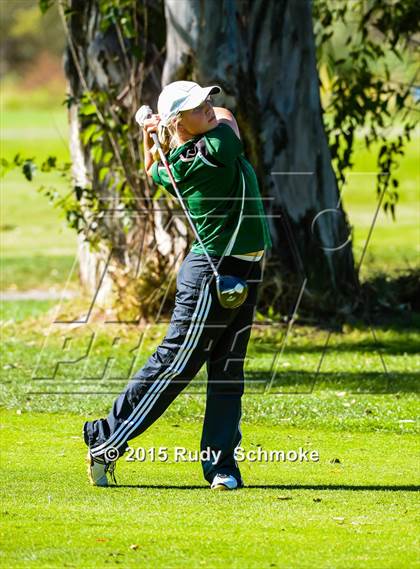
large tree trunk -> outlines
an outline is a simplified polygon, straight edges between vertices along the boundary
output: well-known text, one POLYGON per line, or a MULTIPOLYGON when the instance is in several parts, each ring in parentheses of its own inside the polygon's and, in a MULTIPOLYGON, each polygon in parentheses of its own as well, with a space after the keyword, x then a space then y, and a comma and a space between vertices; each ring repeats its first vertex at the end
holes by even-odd
POLYGON ((205 84, 219 83, 227 95, 224 102, 236 115, 249 158, 256 169, 264 197, 273 198, 265 202, 274 243, 260 300, 284 310, 285 302, 293 304, 289 291, 296 295, 296 285, 303 290, 302 304, 309 308, 333 313, 350 310, 358 283, 351 246, 349 226, 339 200, 338 191, 322 120, 310 0, 239 0, 227 2, 198 2, 194 0, 166 0, 167 53, 161 84, 182 78, 196 80, 205 84))
MULTIPOLYGON (((131 294, 136 314, 130 314, 134 319, 139 316, 152 317, 166 302, 165 288, 160 286, 163 276, 178 266, 188 242, 185 223, 172 216, 172 209, 164 198, 154 203, 152 196, 154 191, 141 168, 141 157, 139 152, 140 130, 134 123, 134 114, 141 102, 153 105, 160 91, 164 44, 164 24, 163 5, 158 2, 139 3, 134 10, 135 39, 124 37, 119 10, 110 24, 104 29, 104 17, 97 0, 69 0, 69 14, 60 9, 63 24, 68 40, 65 63, 69 94, 72 99, 69 109, 70 147, 75 186, 81 189, 92 188, 96 196, 111 204, 103 217, 98 217, 83 193, 79 197, 83 214, 88 223, 79 234, 78 245, 79 274, 82 285, 95 299, 95 303, 100 306, 109 305, 110 300, 121 307, 119 300, 127 304, 131 294), (91 124, 111 122, 128 123, 127 144, 124 148, 115 133, 109 132, 103 136, 103 150, 112 152, 111 166, 120 172, 110 181, 110 177, 101 178, 100 171, 105 164, 94 160, 95 151, 92 139, 84 140, 83 133, 91 124), (121 191, 117 185, 124 182, 130 196, 137 204, 128 213, 134 221, 129 231, 125 229, 123 216, 118 207, 121 203, 121 191), (90 93, 97 112, 84 117, 81 103, 86 93, 90 93), (101 232, 98 248, 91 248, 92 223, 99 223, 101 232), (111 101, 94 99, 98 93, 115 94, 111 101), (142 288, 134 286, 140 271, 143 277, 142 288), (141 58, 132 56, 133 45, 141 54, 141 58), (138 269, 147 258, 149 265, 138 269), (154 31, 157 26, 161 30, 157 35, 154 31), (113 288, 117 296, 111 294, 113 288)), ((170 298, 166 308, 171 306, 170 298)))
MULTIPOLYGON (((165 12, 159 2, 135 3, 138 14, 136 42, 143 47, 141 64, 126 54, 125 41, 117 24, 102 32, 101 14, 95 0, 70 0, 71 15, 66 18, 69 37, 66 68, 71 92, 78 100, 86 90, 109 92, 119 86, 118 104, 124 106, 130 121, 140 101, 154 107, 161 87, 173 80, 192 79, 204 84, 219 83, 226 93, 223 103, 235 113, 245 142, 246 152, 256 170, 261 186, 275 247, 269 256, 260 297, 260 309, 271 306, 280 311, 291 311, 300 288, 303 307, 333 313, 350 310, 357 283, 347 220, 341 207, 322 120, 310 0, 232 0, 224 2, 200 2, 196 0, 165 0, 165 12), (153 32, 145 43, 141 40, 145 32, 144 5, 150 5, 148 27, 153 32), (164 39, 165 17, 166 21, 166 61, 159 55, 164 39), (141 75, 149 67, 149 74, 141 75)), ((164 271, 168 258, 175 262, 188 245, 185 225, 175 218, 178 225, 165 230, 171 210, 161 213, 149 199, 150 229, 141 217, 129 236, 124 232, 118 215, 107 216, 107 231, 121 266, 135 267, 137 243, 146 241, 150 248, 157 242, 158 270, 164 271)), ((90 143, 81 144, 80 132, 85 126, 77 113, 77 101, 70 113, 72 155, 76 182, 82 187, 91 182, 100 194, 108 198, 116 195, 114 188, 98 178, 98 167, 92 164, 90 143)), ((83 283, 97 288, 108 250, 93 254, 82 239, 79 251, 83 283)), ((150 189, 136 171, 139 165, 128 156, 123 160, 134 197, 150 199, 150 189)), ((128 270, 128 277, 135 279, 134 271, 128 270)))

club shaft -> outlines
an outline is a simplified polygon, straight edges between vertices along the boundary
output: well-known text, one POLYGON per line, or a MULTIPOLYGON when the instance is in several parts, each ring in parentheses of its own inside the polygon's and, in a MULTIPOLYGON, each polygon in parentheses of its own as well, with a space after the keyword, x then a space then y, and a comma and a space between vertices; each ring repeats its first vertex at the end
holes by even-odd
POLYGON ((195 236, 202 247, 212 269, 216 277, 220 276, 219 275, 216 267, 205 248, 205 247, 191 218, 180 193, 164 153, 159 142, 157 135, 153 132, 151 136, 155 144, 161 159, 167 171, 169 177, 178 199, 190 224, 195 236))

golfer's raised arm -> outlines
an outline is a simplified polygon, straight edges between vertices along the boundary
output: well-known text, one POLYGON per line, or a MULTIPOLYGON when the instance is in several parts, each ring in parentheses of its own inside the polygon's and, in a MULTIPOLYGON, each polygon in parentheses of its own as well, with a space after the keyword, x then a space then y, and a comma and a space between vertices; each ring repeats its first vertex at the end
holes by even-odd
POLYGON ((238 138, 241 138, 238 125, 236 120, 232 112, 226 108, 220 107, 213 107, 214 112, 219 123, 224 123, 229 125, 234 131, 238 138))
POLYGON ((152 117, 144 121, 143 130, 144 152, 144 157, 145 169, 146 173, 150 176, 150 170, 153 164, 154 160, 152 154, 150 150, 154 144, 151 134, 152 132, 156 132, 159 121, 159 115, 153 115, 152 117))

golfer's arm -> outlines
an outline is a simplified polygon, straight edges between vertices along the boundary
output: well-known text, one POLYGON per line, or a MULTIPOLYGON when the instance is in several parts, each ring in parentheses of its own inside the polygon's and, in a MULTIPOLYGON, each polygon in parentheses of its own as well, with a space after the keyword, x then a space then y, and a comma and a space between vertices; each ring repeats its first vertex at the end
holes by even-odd
POLYGON ((153 140, 152 140, 150 135, 144 130, 143 130, 144 152, 144 156, 145 170, 148 176, 152 176, 150 171, 154 161, 152 155, 150 151, 150 149, 153 145, 153 140))
POLYGON ((219 107, 213 107, 216 117, 219 123, 224 123, 229 125, 234 131, 238 138, 241 138, 238 125, 236 120, 232 112, 225 108, 219 107))

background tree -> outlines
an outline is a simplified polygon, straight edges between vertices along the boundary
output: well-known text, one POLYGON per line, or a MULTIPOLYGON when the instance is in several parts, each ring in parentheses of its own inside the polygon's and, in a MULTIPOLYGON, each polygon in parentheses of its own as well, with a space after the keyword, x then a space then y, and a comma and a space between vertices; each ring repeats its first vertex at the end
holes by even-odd
POLYGON ((16 2, 0 2, 0 29, 1 45, 0 77, 2 81, 7 74, 24 74, 37 65, 40 56, 48 53, 50 58, 61 56, 65 45, 62 28, 58 21, 55 6, 43 15, 39 8, 38 2, 31 0, 20 0, 16 2))
POLYGON ((273 198, 266 206, 275 245, 268 263, 268 278, 264 284, 262 300, 276 308, 291 308, 297 291, 303 283, 303 306, 336 312, 337 308, 351 310, 351 302, 357 283, 349 236, 350 230, 338 198, 337 186, 331 163, 331 157, 322 121, 310 2, 257 2, 245 1, 223 4, 223 9, 216 3, 179 2, 171 0, 166 2, 167 38, 167 55, 163 75, 163 84, 181 77, 195 78, 205 83, 217 82, 224 88, 243 134, 247 153, 256 169, 264 195, 273 198))
MULTIPOLYGON (((410 85, 393 86, 386 60, 391 49, 398 57, 415 42, 417 8, 411 0, 402 7, 392 2, 355 0, 351 5, 323 0, 278 3, 243 0, 226 3, 200 3, 193 0, 168 0, 164 3, 107 0, 91 1, 74 0, 59 5, 68 40, 66 71, 70 84, 69 105, 75 194, 65 205, 70 223, 79 231, 82 280, 93 289, 101 282, 104 265, 111 263, 113 281, 126 299, 133 298, 135 311, 138 297, 150 292, 149 303, 142 302, 143 311, 152 315, 168 291, 159 286, 176 266, 191 237, 187 226, 175 215, 177 204, 167 195, 150 188, 143 173, 137 128, 131 119, 140 102, 154 103, 162 86, 172 80, 189 79, 204 83, 219 83, 227 94, 222 103, 232 109, 238 119, 247 153, 256 168, 269 215, 274 247, 269 257, 260 302, 262 310, 290 311, 300 291, 303 308, 323 313, 347 313, 357 308, 359 285, 351 247, 351 231, 339 198, 339 184, 343 184, 346 170, 350 169, 356 128, 367 127, 365 141, 367 146, 382 138, 383 143, 378 154, 378 194, 385 207, 394 213, 398 182, 392 172, 414 125, 407 121, 397 141, 388 141, 379 127, 389 126, 410 99, 410 85), (340 26, 350 32, 339 57, 334 56, 334 32, 340 26), (328 99, 323 99, 325 113, 321 107, 316 53, 325 88, 325 70, 329 81, 328 99), (139 261, 146 245, 154 250, 138 279, 139 261), (384 78, 376 80, 379 64, 384 63, 384 78)), ((41 0, 44 12, 54 2, 41 0)))
MULTIPOLYGON (((165 7, 167 52, 161 85, 180 78, 221 84, 227 96, 226 103, 236 115, 243 135, 247 152, 256 169, 264 194, 275 198, 267 207, 275 245, 269 261, 265 295, 274 309, 284 308, 284 295, 292 303, 296 285, 287 294, 285 283, 295 274, 294 285, 305 282, 304 297, 307 305, 314 303, 334 311, 337 307, 329 305, 332 291, 339 306, 351 297, 357 282, 351 248, 348 243, 349 229, 341 208, 337 209, 338 195, 327 142, 322 125, 310 3, 241 2, 224 4, 221 11, 219 3, 175 2, 167 1, 165 7)), ((115 134, 115 119, 107 120, 99 106, 102 102, 111 113, 116 114, 115 102, 119 101, 131 118, 140 101, 155 100, 159 89, 159 83, 137 89, 136 74, 142 56, 147 67, 149 60, 144 46, 145 15, 151 11, 145 4, 131 19, 127 10, 133 4, 121 2, 81 2, 74 0, 69 4, 66 23, 69 41, 67 71, 72 97, 70 109, 72 152, 79 187, 88 187, 87 164, 91 164, 91 179, 97 195, 110 196, 109 169, 102 177, 104 155, 115 161, 122 174, 113 192, 121 193, 121 189, 142 198, 141 179, 136 173, 136 155, 133 145, 130 157, 130 135, 126 129, 127 144, 112 140, 115 134), (95 125, 100 112, 104 116, 100 133, 95 125), (78 148, 80 137, 84 150, 78 148), (102 134, 108 127, 106 139, 102 134)), ((98 229, 119 253, 120 266, 127 274, 127 240, 120 226, 120 212, 116 203, 117 214, 108 216, 98 229)), ((93 265, 87 259, 91 254, 81 246, 81 270, 84 281, 98 282, 98 271, 85 270, 93 265)), ((165 29, 159 11, 153 11, 157 21, 149 29, 165 29)), ((91 197, 84 191, 85 209, 91 209, 91 197)), ((160 39, 154 34, 150 41, 156 42, 160 39)), ((139 233, 136 222, 132 234, 139 233)), ((158 73, 156 62, 153 70, 158 73)))
POLYGON ((79 261, 82 282, 92 291, 106 297, 112 284, 120 298, 116 305, 124 308, 126 319, 131 312, 133 318, 138 311, 141 298, 141 316, 152 317, 162 302, 164 311, 167 291, 162 285, 166 276, 173 275, 173 269, 186 245, 185 225, 171 214, 171 200, 161 199, 150 185, 142 167, 139 149, 140 137, 139 130, 133 119, 135 112, 141 103, 152 103, 159 94, 165 35, 162 7, 159 3, 140 4, 131 2, 89 2, 73 0, 66 10, 60 5, 60 13, 68 40, 65 62, 65 68, 69 83, 70 148, 72 157, 77 203, 72 212, 72 220, 79 233, 79 261))

